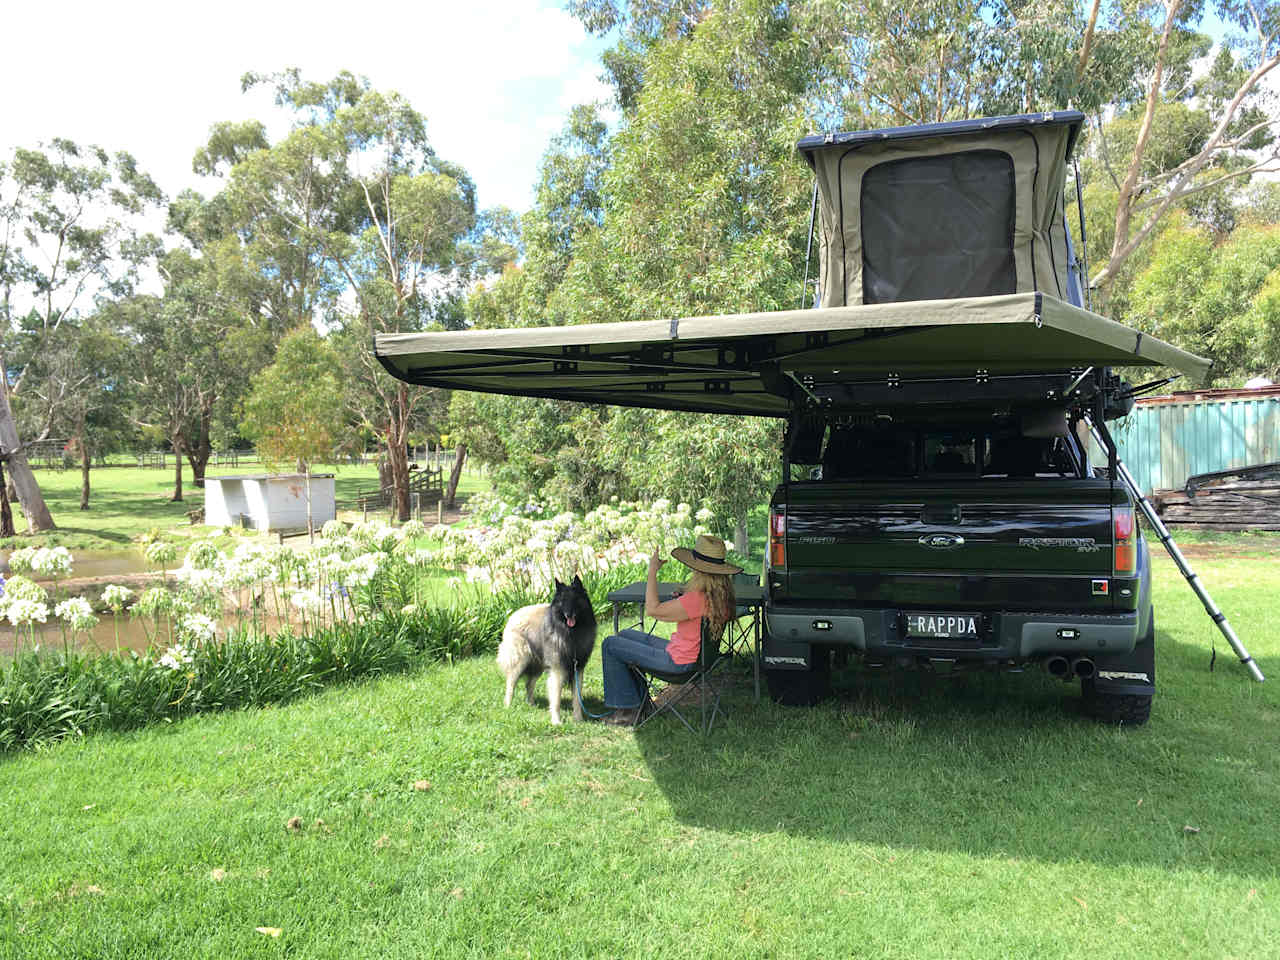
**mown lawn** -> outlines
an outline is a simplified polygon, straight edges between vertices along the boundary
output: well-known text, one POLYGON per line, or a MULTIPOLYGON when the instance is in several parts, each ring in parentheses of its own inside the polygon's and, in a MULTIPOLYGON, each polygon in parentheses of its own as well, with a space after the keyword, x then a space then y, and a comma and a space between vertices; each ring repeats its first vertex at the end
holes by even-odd
MULTIPOLYGON (((187 513, 204 506, 203 490, 192 485, 189 470, 184 476, 184 501, 172 503, 173 475, 172 464, 168 469, 144 469, 122 466, 95 469, 91 473, 90 511, 80 511, 81 476, 78 470, 39 469, 34 472, 58 529, 41 535, 26 535, 26 521, 17 502, 12 505, 18 537, 0 541, 0 550, 30 545, 62 545, 74 550, 106 550, 127 548, 149 530, 167 531, 176 528, 188 533, 209 531, 209 527, 190 528, 187 513)), ((377 485, 377 471, 374 465, 316 466, 316 472, 335 472, 335 497, 340 501, 377 485)), ((475 471, 464 471, 459 490, 465 494, 487 487, 487 481, 475 471)), ((209 467, 208 476, 264 472, 260 464, 253 463, 236 467, 209 467)), ((430 522, 435 514, 423 518, 430 522)))
MULTIPOLYGON (((809 711, 754 705, 745 686, 735 689, 732 719, 705 744, 665 722, 632 731, 593 725, 549 726, 544 706, 501 708, 501 677, 487 658, 333 690, 283 709, 241 711, 0 758, 0 957, 816 957, 1258 957, 1278 955, 1280 645, 1271 611, 1280 595, 1280 560, 1274 555, 1198 561, 1206 581, 1272 679, 1255 685, 1220 645, 1217 668, 1208 672, 1211 627, 1167 560, 1156 560, 1160 694, 1148 728, 1107 730, 1078 715, 1075 692, 1039 674, 945 680, 901 673, 855 678, 837 701, 809 711)), ((599 708, 600 667, 594 657, 586 683, 589 707, 599 708)))

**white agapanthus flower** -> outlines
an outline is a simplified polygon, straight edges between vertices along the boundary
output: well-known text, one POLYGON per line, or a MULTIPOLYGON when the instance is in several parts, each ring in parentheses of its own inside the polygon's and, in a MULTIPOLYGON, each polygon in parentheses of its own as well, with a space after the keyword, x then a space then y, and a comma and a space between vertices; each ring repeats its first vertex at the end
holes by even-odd
POLYGON ((177 549, 176 545, 163 541, 157 540, 147 545, 145 552, 145 557, 149 563, 159 566, 166 567, 174 562, 177 556, 177 549))
POLYGON ((293 593, 290 599, 291 604, 305 613, 318 613, 322 606, 322 598, 315 590, 300 590, 293 593))
POLYGON ((154 587, 145 591, 133 608, 134 614, 155 615, 169 609, 171 594, 165 589, 158 587, 154 587))
POLYGON ((55 615, 68 623, 74 631, 85 631, 90 630, 98 624, 98 619, 94 614, 91 606, 87 599, 80 597, 74 597, 60 602, 54 608, 55 615))
POLYGON ((70 574, 72 567, 72 555, 66 547, 59 546, 54 548, 42 547, 37 549, 31 559, 31 569, 38 573, 55 576, 64 576, 70 574))
POLYGON ((23 598, 11 599, 7 606, 7 616, 11 624, 16 627, 37 622, 43 623, 47 621, 49 610, 45 603, 35 600, 23 598))
POLYGON ((321 536, 327 539, 336 538, 347 535, 347 524, 334 518, 325 522, 321 528, 321 536))
POLYGON ((701 523, 708 523, 715 517, 714 513, 708 507, 703 507, 694 514, 694 519, 701 523))
POLYGON ((404 558, 407 563, 412 566, 424 566, 432 564, 434 555, 430 550, 419 549, 405 554, 404 558))
POLYGON ((9 555, 8 562, 11 570, 18 573, 29 572, 32 570, 32 561, 35 555, 37 547, 25 547, 14 551, 9 555))
POLYGON ((185 559, 184 566, 193 569, 216 569, 224 559, 223 555, 216 545, 206 539, 193 544, 188 551, 185 559))
POLYGON ((343 574, 344 582, 351 586, 361 586, 370 582, 377 573, 382 563, 382 556, 378 554, 362 554, 346 564, 343 574))
POLYGON ((218 569, 204 568, 193 568, 184 566, 176 572, 177 579, 195 593, 210 596, 220 593, 224 585, 222 573, 218 569))
POLYGON ((487 583, 492 582, 492 576, 488 568, 472 566, 466 568, 465 573, 467 583, 487 583))
POLYGON ((397 537, 402 540, 414 538, 423 535, 426 531, 425 527, 422 522, 416 519, 411 519, 398 528, 397 537))
POLYGON ((173 670, 179 670, 193 662, 193 653, 180 643, 171 646, 160 658, 158 662, 160 666, 173 670))
POLYGON ((212 641, 216 636, 216 623, 212 618, 198 613, 192 613, 185 616, 180 623, 179 629, 186 638, 199 642, 212 641))
POLYGON ((133 595, 133 591, 129 588, 122 585, 111 584, 105 588, 102 595, 102 601, 118 613, 133 595))
POLYGON ((29 578, 21 575, 16 575, 9 578, 4 584, 4 598, 9 601, 24 599, 44 603, 48 596, 44 588, 29 578))

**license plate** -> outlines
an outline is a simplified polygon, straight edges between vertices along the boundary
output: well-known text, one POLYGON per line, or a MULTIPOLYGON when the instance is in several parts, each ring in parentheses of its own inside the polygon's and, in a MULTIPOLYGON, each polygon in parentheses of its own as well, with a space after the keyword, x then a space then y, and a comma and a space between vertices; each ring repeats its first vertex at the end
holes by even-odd
POLYGON ((904 612, 907 636, 949 639, 975 639, 979 637, 982 618, 980 614, 947 612, 913 612, 904 612))

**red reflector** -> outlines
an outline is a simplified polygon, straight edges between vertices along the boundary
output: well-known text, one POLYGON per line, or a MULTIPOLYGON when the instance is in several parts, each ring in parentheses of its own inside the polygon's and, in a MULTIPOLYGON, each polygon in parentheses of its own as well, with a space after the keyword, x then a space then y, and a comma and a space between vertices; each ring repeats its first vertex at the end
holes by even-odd
POLYGON ((770 566, 777 568, 785 567, 786 563, 785 554, 785 545, 780 542, 772 542, 770 545, 770 566))
POLYGON ((777 537, 781 537, 785 535, 786 527, 786 517, 784 513, 772 513, 770 518, 771 520, 771 534, 777 537))
POLYGON ((1117 575, 1132 574, 1136 571, 1136 547, 1133 543, 1122 544, 1117 542, 1114 552, 1114 570, 1117 575))

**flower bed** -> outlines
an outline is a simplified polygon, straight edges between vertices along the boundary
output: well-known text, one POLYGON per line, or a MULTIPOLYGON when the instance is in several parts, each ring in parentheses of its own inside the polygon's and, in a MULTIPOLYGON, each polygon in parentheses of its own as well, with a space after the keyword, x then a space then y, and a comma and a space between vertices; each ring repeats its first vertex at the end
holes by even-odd
MULTIPOLYGON (((519 606, 548 600, 552 579, 579 575, 603 617, 608 591, 641 578, 652 545, 691 541, 712 517, 689 507, 659 501, 653 505, 609 504, 581 517, 565 514, 539 519, 486 503, 488 527, 424 529, 414 521, 404 525, 326 523, 315 545, 298 550, 246 542, 228 554, 205 540, 192 545, 167 586, 152 587, 136 597, 126 586, 109 585, 101 599, 117 624, 124 615, 142 622, 150 645, 144 653, 84 654, 65 641, 60 652, 34 643, 34 624, 46 622, 52 609, 67 642, 99 621, 86 599, 57 600, 57 580, 70 575, 74 558, 63 548, 13 552, 11 568, 54 577, 54 596, 21 572, 9 579, 0 598, 0 615, 28 633, 29 644, 0 666, 0 750, 9 750, 100 730, 121 730, 207 711, 284 702, 329 684, 403 669, 421 660, 442 661, 495 651, 506 619, 519 606), (428 605, 421 601, 422 570, 428 566, 458 569, 448 601, 428 605), (424 535, 436 542, 435 549, 422 549, 424 535), (287 624, 272 634, 268 621, 287 624)), ((177 549, 156 541, 145 548, 148 559, 169 578, 177 549)))

